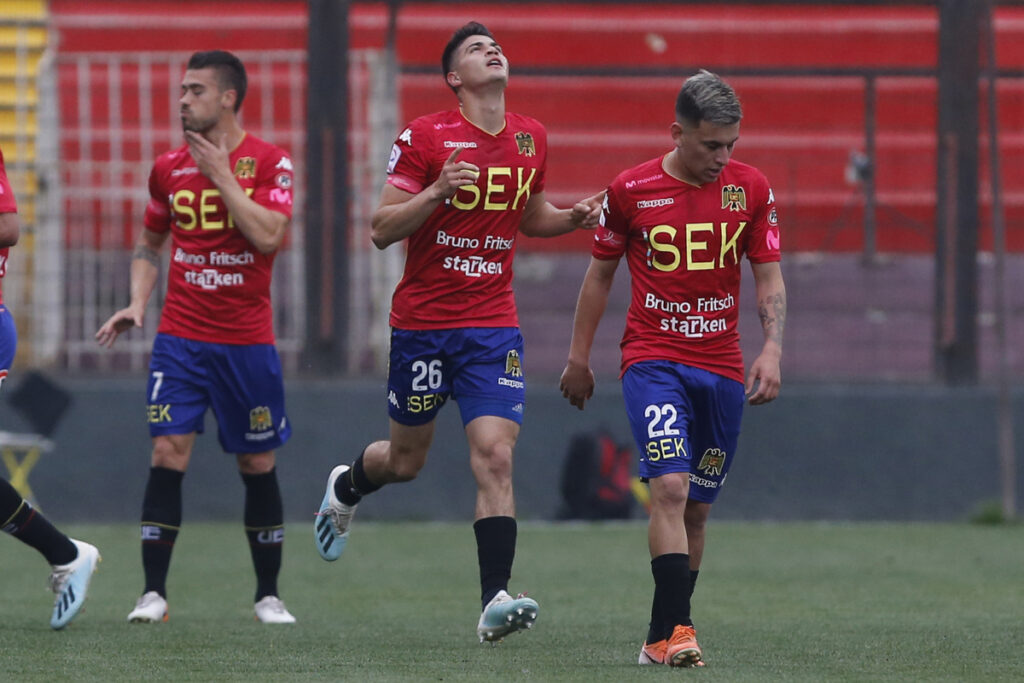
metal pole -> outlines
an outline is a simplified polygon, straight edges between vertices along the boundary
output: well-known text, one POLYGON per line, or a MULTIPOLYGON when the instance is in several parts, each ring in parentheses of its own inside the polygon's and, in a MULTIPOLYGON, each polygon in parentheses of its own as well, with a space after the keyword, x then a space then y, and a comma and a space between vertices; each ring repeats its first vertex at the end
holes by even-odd
POLYGON ((306 207, 307 326, 303 368, 318 373, 334 373, 342 369, 347 350, 349 246, 348 233, 348 138, 348 0, 309 0, 307 127, 307 163, 309 183, 306 207))
POLYGON ((864 205, 864 227, 863 260, 866 265, 873 263, 877 253, 877 207, 875 171, 877 165, 876 150, 876 103, 877 99, 876 80, 873 75, 868 75, 865 79, 865 151, 868 161, 868 167, 863 179, 864 205))
POLYGON ((977 314, 978 178, 979 93, 979 41, 981 9, 974 0, 939 0, 938 111, 938 157, 936 223, 935 334, 935 368, 937 377, 948 385, 972 385, 977 383, 978 371, 976 318, 977 314))
POLYGON ((1005 215, 1001 189, 1001 175, 998 134, 997 66, 995 48, 995 18, 991 0, 985 4, 984 30, 987 58, 987 94, 989 150, 991 183, 994 268, 995 328, 999 362, 997 376, 997 442, 1001 481, 1001 494, 1003 517, 1008 520, 1016 517, 1016 466, 1012 404, 1010 393, 1010 365, 1006 330, 1009 312, 1005 287, 1005 262, 1006 258, 1005 215))

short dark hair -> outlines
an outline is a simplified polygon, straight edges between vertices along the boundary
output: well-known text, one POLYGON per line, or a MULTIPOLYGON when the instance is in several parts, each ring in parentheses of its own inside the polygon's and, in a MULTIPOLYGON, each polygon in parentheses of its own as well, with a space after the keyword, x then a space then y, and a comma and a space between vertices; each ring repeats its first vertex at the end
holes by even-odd
POLYGON ((742 111, 739 100, 734 90, 717 75, 703 69, 685 81, 678 95, 675 110, 677 120, 697 126, 704 120, 719 126, 731 125, 740 121, 742 117, 742 111))
POLYGON ((443 51, 441 60, 442 74, 445 79, 451 70, 451 66, 455 52, 462 43, 469 37, 475 35, 484 35, 494 40, 494 37, 487 27, 478 22, 469 22, 454 32, 451 38, 446 45, 443 51))
POLYGON ((235 90, 237 95, 234 110, 237 114, 241 106, 247 92, 247 77, 245 68, 241 61, 232 53, 222 50, 198 51, 191 56, 187 65, 187 69, 194 70, 209 68, 215 69, 221 90, 235 90))

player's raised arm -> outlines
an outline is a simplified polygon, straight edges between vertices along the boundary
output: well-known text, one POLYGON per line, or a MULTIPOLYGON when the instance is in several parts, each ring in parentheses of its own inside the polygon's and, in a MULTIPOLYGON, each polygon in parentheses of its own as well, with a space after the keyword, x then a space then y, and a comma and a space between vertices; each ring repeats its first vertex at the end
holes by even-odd
POLYGON ((235 225, 255 248, 263 254, 275 252, 282 242, 291 218, 282 213, 261 205, 248 196, 235 177, 230 165, 229 154, 224 135, 216 145, 198 132, 186 130, 185 136, 189 151, 201 173, 217 187, 235 225))
POLYGON ((437 179, 433 183, 417 193, 410 193, 388 184, 383 187, 379 205, 371 219, 372 232, 371 239, 379 250, 406 238, 420 228, 435 209, 444 201, 453 196, 459 187, 473 184, 479 175, 479 169, 475 164, 457 160, 462 148, 456 148, 446 160, 437 179))
POLYGON ((543 191, 531 196, 525 210, 519 228, 520 232, 531 237, 554 237, 579 229, 593 230, 597 227, 605 192, 602 192, 578 201, 571 209, 559 209, 547 201, 543 191))
POLYGON ((120 334, 134 327, 142 327, 146 306, 154 288, 159 274, 159 252, 170 233, 157 233, 144 228, 137 242, 133 254, 130 269, 130 302, 128 306, 114 313, 101 327, 95 335, 97 342, 102 346, 110 348, 120 334))

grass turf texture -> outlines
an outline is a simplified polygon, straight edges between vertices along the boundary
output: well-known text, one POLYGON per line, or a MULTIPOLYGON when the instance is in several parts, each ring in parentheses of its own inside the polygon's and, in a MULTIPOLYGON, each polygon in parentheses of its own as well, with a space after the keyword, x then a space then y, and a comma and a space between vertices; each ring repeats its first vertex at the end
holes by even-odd
POLYGON ((186 680, 505 681, 620 681, 694 677, 704 681, 995 681, 1024 679, 1024 531, 1021 527, 926 524, 784 524, 712 523, 694 605, 694 617, 708 667, 683 671, 635 664, 646 628, 652 588, 644 524, 521 524, 512 591, 527 590, 542 606, 536 628, 493 646, 477 643, 478 581, 471 525, 356 522, 345 555, 333 564, 318 559, 307 522, 289 524, 281 583, 281 595, 299 623, 293 626, 258 624, 252 610, 254 581, 241 524, 184 524, 169 578, 170 622, 158 625, 130 625, 125 618, 142 588, 136 525, 69 525, 66 530, 99 546, 104 559, 93 582, 85 611, 62 633, 47 627, 52 598, 44 589, 48 568, 39 555, 10 537, 0 538, 0 680, 37 681, 186 680))

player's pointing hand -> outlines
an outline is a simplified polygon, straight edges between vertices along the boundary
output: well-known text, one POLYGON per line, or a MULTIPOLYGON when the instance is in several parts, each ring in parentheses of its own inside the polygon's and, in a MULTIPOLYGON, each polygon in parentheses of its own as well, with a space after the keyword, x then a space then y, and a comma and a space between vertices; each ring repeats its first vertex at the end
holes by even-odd
POLYGON ((572 209, 571 219, 574 225, 579 229, 593 230, 598 226, 605 196, 605 190, 597 194, 577 202, 572 209))
POLYGON ((434 184, 440 198, 451 198, 460 187, 473 184, 479 175, 479 167, 468 162, 458 161, 458 157, 462 151, 462 148, 456 148, 450 155, 443 165, 440 175, 434 184))

